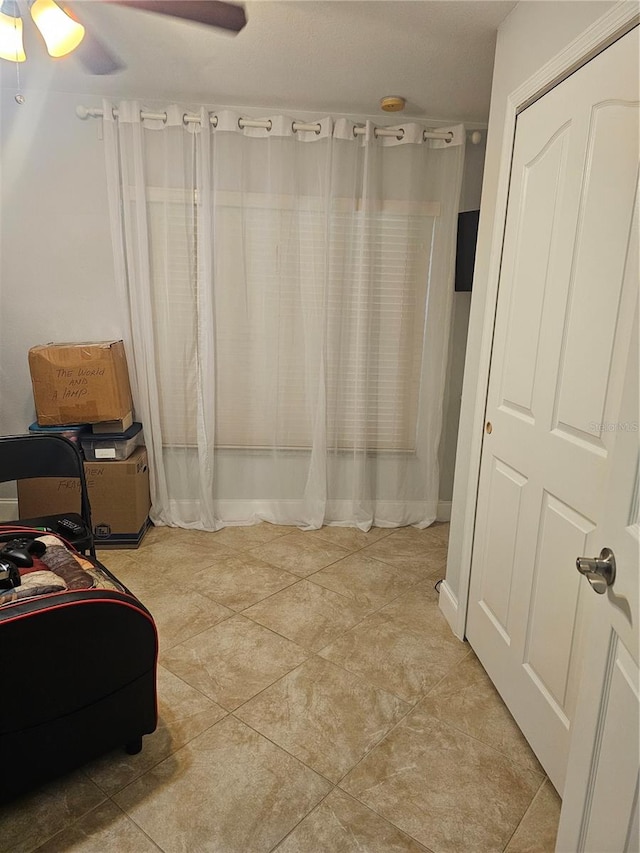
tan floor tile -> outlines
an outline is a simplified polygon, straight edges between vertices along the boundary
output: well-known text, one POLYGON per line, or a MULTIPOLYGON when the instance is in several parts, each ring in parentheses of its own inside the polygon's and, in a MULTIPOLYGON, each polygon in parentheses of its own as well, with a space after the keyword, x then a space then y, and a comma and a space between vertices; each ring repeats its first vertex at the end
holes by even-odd
POLYGON ((288 571, 300 577, 305 577, 348 555, 349 550, 324 540, 309 538, 304 532, 296 531, 286 536, 275 540, 265 545, 251 549, 250 553, 256 557, 270 564, 288 571))
POLYGON ((320 649, 363 618, 369 610, 343 596, 321 587, 306 580, 302 580, 244 611, 244 615, 303 646, 314 651, 320 649))
POLYGON ((174 647, 163 655, 163 664, 186 682, 227 709, 232 710, 255 695, 302 662, 309 653, 292 642, 240 615, 236 615, 192 639, 174 647))
POLYGON ((183 532, 180 528, 163 525, 152 525, 149 529, 143 541, 143 544, 152 544, 165 538, 175 538, 176 534, 179 535, 183 532))
POLYGON ((506 853, 552 853, 556 847, 556 839, 562 801, 548 778, 537 794, 530 807, 506 848, 506 853))
POLYGON ((158 631, 159 645, 161 652, 166 650, 196 635, 231 615, 235 612, 217 603, 210 598, 195 591, 185 589, 179 584, 154 583, 147 580, 130 585, 132 590, 153 616, 158 631))
POLYGON ((407 702, 414 703, 427 694, 451 668, 469 653, 469 646, 455 638, 437 605, 437 596, 430 588, 420 584, 377 612, 369 616, 319 652, 321 656, 363 677, 371 683, 398 696, 407 702))
POLYGON ((307 661, 235 712, 238 717, 318 772, 336 782, 406 714, 410 707, 390 694, 375 688, 340 667, 316 657, 307 661))
POLYGON ((144 598, 160 592, 175 593, 182 583, 176 581, 175 573, 170 572, 156 564, 153 559, 146 561, 135 560, 130 557, 121 557, 116 561, 104 559, 104 565, 144 603, 144 598))
POLYGON ((419 528, 412 526, 408 526, 392 529, 391 533, 394 537, 396 543, 411 543, 424 549, 428 550, 433 547, 441 547, 446 541, 443 536, 448 525, 442 524, 435 522, 427 528, 419 528))
POLYGON ((99 806, 71 826, 61 832, 48 842, 37 849, 37 853, 66 853, 70 851, 77 853, 105 853, 105 851, 117 851, 117 853, 158 853, 159 848, 144 834, 126 814, 112 802, 108 801, 99 806))
MULTIPOLYGON (((133 591, 132 587, 141 577, 141 565, 132 558, 130 551, 114 551, 97 551, 97 559, 127 587, 133 591)), ((152 573, 149 571, 143 571, 142 574, 152 573)))
POLYGON ((322 540, 345 548, 350 551, 356 551, 370 545, 393 532, 393 528, 386 528, 372 527, 369 531, 364 532, 354 527, 346 527, 334 525, 329 525, 313 531, 304 531, 304 536, 313 540, 322 540))
POLYGON ((380 608, 404 592, 421 579, 421 575, 413 570, 390 565, 357 552, 313 574, 310 580, 314 583, 341 594, 371 609, 380 608))
POLYGON ((436 853, 496 853, 502 851, 542 783, 544 776, 524 769, 493 749, 442 723, 417 708, 340 783, 342 788, 436 853))
POLYGON ((447 546, 441 539, 433 534, 412 528, 403 528, 367 547, 362 553, 395 566, 421 572, 423 577, 444 577, 446 569, 447 546))
POLYGON ((444 543, 448 545, 449 540, 450 524, 447 522, 437 522, 428 529, 434 535, 441 539, 444 543))
POLYGON ((276 525, 268 523, 242 526, 228 526, 214 533, 215 542, 235 550, 244 550, 264 544, 291 533, 297 529, 292 526, 276 525))
POLYGON ((545 777, 531 771, 538 766, 470 650, 454 637, 439 610, 433 581, 444 574, 449 524, 436 524, 422 531, 415 528, 359 530, 332 526, 308 532, 262 524, 209 533, 165 527, 151 528, 140 549, 100 551, 104 563, 149 606, 160 628, 163 661, 169 656, 194 685, 159 667, 160 726, 135 757, 119 751, 90 764, 81 776, 66 777, 0 810, 0 852, 28 853, 44 842, 43 850, 146 850, 150 840, 104 801, 95 784, 132 809, 132 817, 166 850, 258 853, 282 842, 277 853, 394 853, 398 851, 448 853, 487 853, 508 843, 508 853, 552 853, 560 801, 547 779, 532 801, 532 790, 545 777), (363 754, 377 725, 384 736, 393 704, 382 713, 372 695, 421 704, 362 759, 341 783, 365 804, 336 789, 323 801, 331 785, 281 748, 289 749, 335 779, 341 763, 363 754), (259 692, 235 713, 265 732, 257 734, 204 695, 221 677, 230 687, 253 684, 259 692), (407 577, 424 579, 403 592, 397 586, 407 577), (280 645, 301 655, 279 658, 280 645), (203 663, 195 667, 192 652, 199 648, 203 663), (321 657, 299 664, 315 648, 321 657))
POLYGON ((81 771, 76 771, 5 804, 0 807, 0 853, 28 853, 70 824, 90 811, 105 800, 105 794, 81 771))
POLYGON ((477 658, 472 652, 447 674, 420 703, 421 708, 446 723, 480 740, 506 755, 513 761, 537 772, 544 772, 533 752, 477 658))
POLYGON ((120 790, 225 716, 226 711, 160 665, 157 680, 159 720, 156 732, 143 737, 143 750, 135 755, 129 755, 122 749, 115 750, 84 767, 85 772, 100 788, 110 795, 120 790))
POLYGON ((155 574, 171 577, 174 583, 186 584, 197 571, 216 562, 219 558, 232 555, 235 551, 216 540, 217 533, 192 530, 171 529, 171 533, 166 533, 161 537, 149 542, 143 542, 138 550, 128 552, 133 560, 145 566, 155 568, 155 574))
POLYGON ((116 801, 163 850, 181 851, 218 851, 226 853, 266 853, 296 825, 329 791, 330 784, 282 750, 234 718, 228 717, 191 742, 177 753, 153 769, 116 796, 116 801))
POLYGON ((275 853, 423 853, 427 849, 339 789, 335 789, 308 817, 304 819, 276 849, 275 853))
POLYGON ((433 632, 440 633, 439 628, 443 629, 443 633, 447 636, 453 636, 450 629, 439 608, 439 595, 435 588, 432 580, 427 580, 412 587, 405 593, 395 599, 383 608, 380 612, 390 617, 398 626, 411 632, 433 632))
POLYGON ((142 562, 133 560, 127 561, 123 560, 114 572, 139 599, 152 614, 158 630, 160 650, 165 650, 193 636, 229 616, 234 612, 199 592, 193 582, 181 576, 179 563, 170 571, 157 564, 153 555, 150 559, 142 562))
POLYGON ((195 588, 202 594, 212 598, 219 603, 236 611, 240 611, 261 600, 298 581, 298 577, 282 569, 275 568, 247 552, 230 557, 226 557, 197 573, 194 579, 195 588))
POLYGON ((101 562, 111 571, 116 574, 122 570, 121 566, 127 566, 130 564, 137 565, 132 559, 132 550, 128 549, 123 549, 101 550, 98 548, 96 552, 97 559, 101 562))

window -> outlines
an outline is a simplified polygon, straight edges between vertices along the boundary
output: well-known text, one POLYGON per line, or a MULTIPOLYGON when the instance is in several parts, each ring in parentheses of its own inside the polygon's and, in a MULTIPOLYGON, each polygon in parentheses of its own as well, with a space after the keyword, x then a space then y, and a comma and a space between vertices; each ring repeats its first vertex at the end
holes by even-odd
MULTIPOLYGON (((338 200, 328 217, 319 199, 228 192, 216 194, 213 307, 215 328, 216 446, 249 448, 276 447, 305 449, 311 445, 319 395, 325 394, 329 449, 364 447, 387 451, 414 450, 430 262, 439 205, 386 202, 373 211, 350 211, 348 201, 338 200)), ((196 205, 164 189, 148 192, 153 314, 156 337, 162 345, 156 347, 163 441, 172 447, 196 444, 198 363, 197 352, 198 323, 211 323, 210 317, 198 318, 196 235, 196 205)))

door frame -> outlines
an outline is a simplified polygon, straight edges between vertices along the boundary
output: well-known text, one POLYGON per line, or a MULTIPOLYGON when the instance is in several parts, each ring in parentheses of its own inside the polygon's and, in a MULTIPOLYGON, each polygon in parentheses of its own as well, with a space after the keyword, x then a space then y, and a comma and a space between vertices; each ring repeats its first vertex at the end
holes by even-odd
POLYGON ((480 349, 478 361, 479 366, 472 421, 472 433, 469 445, 469 464, 466 493, 467 499, 463 518, 458 596, 450 587, 445 579, 440 588, 440 608, 456 636, 461 640, 465 638, 479 484, 494 328, 506 222, 512 158, 515 141, 517 115, 640 23, 640 10, 637 3, 621 0, 614 7, 597 20, 507 97, 492 234, 480 349))

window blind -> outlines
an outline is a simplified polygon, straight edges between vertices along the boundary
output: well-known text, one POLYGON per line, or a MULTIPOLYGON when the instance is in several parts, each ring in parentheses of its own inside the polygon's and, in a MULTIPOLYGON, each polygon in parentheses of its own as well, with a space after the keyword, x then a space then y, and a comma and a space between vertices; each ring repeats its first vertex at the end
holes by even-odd
MULTIPOLYGON (((216 377, 216 445, 220 447, 307 449, 311 444, 318 393, 325 393, 329 447, 337 450, 358 448, 382 451, 413 451, 415 443, 430 265, 438 206, 391 202, 353 211, 348 201, 338 199, 327 216, 321 198, 295 199, 280 195, 226 193, 218 195, 215 209, 214 302, 216 377)), ((194 445, 196 433, 196 381, 197 287, 196 227, 196 202, 163 190, 151 190, 147 198, 151 251, 152 293, 163 440, 166 445, 194 445)))

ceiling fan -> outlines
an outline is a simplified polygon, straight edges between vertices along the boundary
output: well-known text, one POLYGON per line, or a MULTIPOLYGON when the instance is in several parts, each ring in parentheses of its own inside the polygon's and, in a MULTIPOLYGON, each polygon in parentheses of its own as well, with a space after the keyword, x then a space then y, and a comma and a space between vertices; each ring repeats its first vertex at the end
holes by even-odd
MULTIPOLYGON (((0 0, 0 57, 15 62, 26 61, 22 38, 23 18, 27 18, 26 8, 44 40, 50 55, 56 57, 64 56, 73 52, 89 73, 99 75, 111 74, 123 69, 124 65, 95 33, 83 25, 76 11, 78 3, 72 7, 50 0, 0 0)), ((100 2, 143 10, 226 30, 237 33, 246 25, 246 14, 241 4, 220 0, 98 0, 100 2)))

